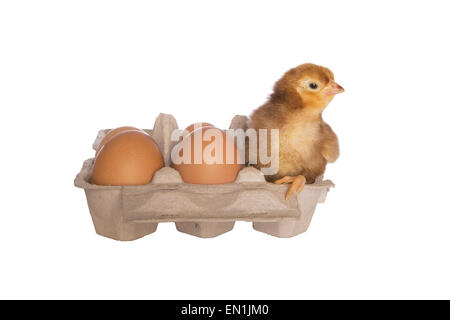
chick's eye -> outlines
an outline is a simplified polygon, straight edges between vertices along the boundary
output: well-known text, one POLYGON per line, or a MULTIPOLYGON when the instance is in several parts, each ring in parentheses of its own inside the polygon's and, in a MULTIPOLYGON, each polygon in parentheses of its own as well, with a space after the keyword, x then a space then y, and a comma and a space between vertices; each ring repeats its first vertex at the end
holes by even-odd
POLYGON ((314 90, 318 88, 318 87, 317 83, 312 82, 312 83, 309 84, 309 88, 314 90))

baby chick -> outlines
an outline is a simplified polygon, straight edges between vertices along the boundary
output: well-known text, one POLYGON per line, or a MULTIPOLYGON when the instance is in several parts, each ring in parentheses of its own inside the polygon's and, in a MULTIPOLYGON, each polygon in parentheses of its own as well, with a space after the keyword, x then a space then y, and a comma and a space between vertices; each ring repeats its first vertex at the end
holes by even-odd
MULTIPOLYGON (((251 115, 247 124, 248 128, 261 129, 279 129, 279 171, 273 175, 266 176, 266 180, 279 184, 292 184, 286 194, 287 200, 294 191, 300 192, 306 183, 314 183, 315 179, 324 173, 327 162, 335 162, 339 155, 339 147, 337 137, 329 125, 323 121, 322 116, 323 111, 335 95, 345 90, 335 82, 333 73, 325 67, 307 63, 293 68, 285 73, 281 79, 277 81, 267 102, 255 110, 251 115)), ((257 156, 258 162, 255 166, 259 168, 264 167, 257 156)))

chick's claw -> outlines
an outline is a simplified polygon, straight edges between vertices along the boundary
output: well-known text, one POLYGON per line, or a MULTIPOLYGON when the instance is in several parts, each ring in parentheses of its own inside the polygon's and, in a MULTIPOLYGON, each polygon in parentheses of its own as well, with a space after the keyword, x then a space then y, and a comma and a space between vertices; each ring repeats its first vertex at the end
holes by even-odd
POLYGON ((306 178, 302 175, 300 175, 295 177, 290 176, 286 176, 282 178, 275 181, 273 182, 276 184, 287 184, 291 183, 291 185, 288 190, 285 196, 286 201, 294 192, 299 193, 302 191, 306 183, 306 178))
POLYGON ((284 176, 284 177, 273 182, 276 184, 285 184, 292 183, 294 181, 295 177, 288 176, 284 176))

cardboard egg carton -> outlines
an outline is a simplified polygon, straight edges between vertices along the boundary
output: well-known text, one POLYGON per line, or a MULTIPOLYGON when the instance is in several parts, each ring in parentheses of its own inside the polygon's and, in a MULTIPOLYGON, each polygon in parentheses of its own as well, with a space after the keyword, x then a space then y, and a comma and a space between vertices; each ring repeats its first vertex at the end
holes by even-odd
MULTIPOLYGON (((165 166, 156 172, 150 184, 135 186, 100 186, 91 183, 94 162, 93 158, 86 160, 75 180, 75 186, 84 189, 96 232, 100 235, 118 240, 134 240, 156 231, 159 222, 175 222, 178 231, 204 238, 214 237, 232 230, 236 221, 253 221, 253 229, 278 237, 291 237, 307 231, 317 204, 325 201, 328 190, 334 186, 331 181, 319 179, 313 184, 306 185, 300 194, 291 196, 288 200, 284 200, 289 185, 278 185, 266 182, 262 172, 252 167, 243 167, 234 183, 215 185, 204 185, 184 183, 178 171, 170 167, 170 153, 176 142, 170 141, 172 131, 179 128, 173 115, 160 114, 156 120, 153 130, 146 130, 153 138, 158 145, 164 157, 165 166)), ((247 116, 235 116, 230 126, 231 129, 246 128, 247 116)), ((100 130, 93 146, 94 150, 109 130, 100 130)))

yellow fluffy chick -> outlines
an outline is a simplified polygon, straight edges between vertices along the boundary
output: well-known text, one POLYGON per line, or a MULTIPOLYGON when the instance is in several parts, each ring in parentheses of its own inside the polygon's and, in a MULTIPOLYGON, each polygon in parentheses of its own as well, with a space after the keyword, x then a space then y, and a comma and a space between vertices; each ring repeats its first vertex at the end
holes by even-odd
MULTIPOLYGON (((334 75, 330 70, 324 67, 312 64, 303 64, 286 72, 283 76, 275 85, 273 91, 267 102, 255 110, 251 115, 248 122, 248 128, 261 129, 279 129, 279 170, 275 175, 266 176, 266 180, 279 184, 291 184, 286 196, 286 200, 294 191, 300 192, 306 183, 313 183, 317 177, 324 173, 327 162, 335 162, 339 155, 339 147, 337 137, 329 125, 323 121, 322 116, 323 111, 335 95, 344 91, 342 87, 334 81, 334 75)), ((257 168, 264 167, 258 159, 257 168)))

